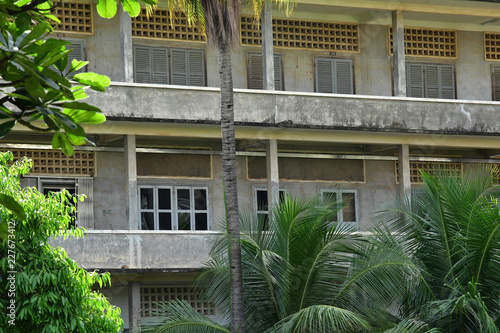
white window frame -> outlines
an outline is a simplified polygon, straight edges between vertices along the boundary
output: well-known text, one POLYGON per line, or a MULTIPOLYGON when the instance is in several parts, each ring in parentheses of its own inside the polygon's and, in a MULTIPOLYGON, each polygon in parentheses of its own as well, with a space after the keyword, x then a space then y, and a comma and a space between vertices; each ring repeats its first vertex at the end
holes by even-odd
MULTIPOLYGON (((258 210, 257 192, 260 191, 265 191, 267 195, 267 186, 263 185, 254 185, 252 188, 252 199, 254 216, 257 220, 261 214, 262 215, 268 216, 269 212, 268 210, 258 210)), ((284 194, 285 195, 289 195, 289 189, 286 187, 280 187, 279 192, 284 194)))
POLYGON ((336 198, 336 201, 343 201, 343 194, 354 194, 355 207, 354 208, 355 217, 355 221, 344 221, 343 216, 343 209, 339 209, 337 213, 337 220, 342 226, 347 225, 354 228, 359 228, 360 222, 359 193, 357 189, 332 189, 324 188, 320 190, 320 199, 323 200, 325 193, 331 194, 335 194, 336 198))
POLYGON ((210 203, 210 194, 208 186, 195 186, 183 185, 175 186, 153 185, 138 185, 138 196, 139 214, 138 218, 139 224, 139 229, 142 230, 142 220, 141 216, 143 212, 153 212, 154 230, 159 230, 159 213, 170 213, 171 215, 172 230, 176 231, 179 230, 178 219, 180 213, 188 213, 190 216, 190 230, 180 230, 183 231, 209 231, 212 229, 210 203), (177 190, 186 189, 190 191, 190 209, 179 209, 177 203, 177 190), (169 189, 171 194, 170 197, 170 209, 160 209, 158 203, 158 189, 169 189), (141 207, 141 189, 153 189, 153 208, 149 209, 141 207), (196 190, 204 190, 206 193, 206 210, 196 209, 195 206, 195 201, 194 194, 196 190), (195 218, 197 213, 203 213, 207 214, 207 230, 196 230, 196 222, 195 218))

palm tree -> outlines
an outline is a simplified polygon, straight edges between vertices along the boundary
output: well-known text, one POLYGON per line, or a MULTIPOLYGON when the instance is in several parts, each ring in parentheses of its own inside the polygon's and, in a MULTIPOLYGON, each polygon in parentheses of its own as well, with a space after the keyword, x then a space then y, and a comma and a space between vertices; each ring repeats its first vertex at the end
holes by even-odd
MULTIPOLYGON (((500 332, 500 215, 497 197, 498 191, 492 182, 492 170, 480 168, 462 178, 441 176, 433 177, 423 172, 424 185, 420 193, 396 202, 393 207, 382 212, 378 217, 383 223, 375 231, 375 238, 365 249, 365 262, 358 261, 352 273, 361 276, 354 284, 365 293, 366 303, 374 302, 391 310, 395 321, 404 319, 408 322, 424 322, 442 332, 500 332)), ((366 309, 357 308, 362 312, 366 309)))
MULTIPOLYGON (((352 301, 344 302, 352 296, 345 289, 347 273, 352 261, 362 248, 362 237, 343 225, 333 221, 341 204, 332 202, 327 203, 309 199, 292 199, 288 197, 275 207, 269 221, 254 221, 249 213, 241 217, 242 274, 244 282, 243 291, 245 306, 246 325, 254 332, 358 332, 369 328, 369 323, 360 315, 352 311, 352 301), (344 292, 345 296, 338 294, 344 292)), ((148 332, 229 332, 228 328, 200 315, 187 304, 181 301, 159 305, 158 317, 148 320, 143 327, 148 332)), ((197 285, 222 313, 223 317, 230 318, 230 314, 223 311, 230 308, 227 299, 227 291, 230 285, 229 264, 226 241, 222 238, 213 248, 207 270, 197 279, 197 285)))
POLYGON ((295 0, 169 0, 170 11, 180 10, 184 12, 191 23, 201 26, 205 33, 210 44, 217 44, 220 81, 221 109, 222 151, 225 206, 229 252, 231 276, 230 292, 231 312, 231 332, 245 333, 244 309, 242 287, 241 257, 239 221, 238 213, 237 176, 234 118, 234 103, 231 61, 231 46, 237 43, 239 35, 240 6, 246 3, 254 12, 255 18, 258 20, 264 1, 275 2, 286 8, 288 13, 295 0))

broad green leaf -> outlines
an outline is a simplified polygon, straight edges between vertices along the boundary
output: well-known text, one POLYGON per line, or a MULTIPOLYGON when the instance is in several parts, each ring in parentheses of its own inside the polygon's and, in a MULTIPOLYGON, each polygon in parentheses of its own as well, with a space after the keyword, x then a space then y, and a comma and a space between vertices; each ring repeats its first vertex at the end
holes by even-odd
POLYGON ((2 205, 13 212, 20 220, 25 220, 26 218, 26 214, 22 206, 11 196, 4 194, 0 194, 0 205, 2 205))
POLYGON ((46 31, 47 31, 48 25, 45 21, 44 23, 40 23, 34 26, 30 33, 25 37, 20 45, 20 48, 22 48, 32 41, 42 38, 46 31))
POLYGON ((55 131, 59 131, 60 128, 59 127, 55 121, 48 115, 43 115, 43 119, 44 121, 50 129, 55 131))
POLYGON ((117 7, 116 0, 98 0, 97 7, 98 14, 104 18, 111 18, 115 16, 117 11, 117 7))
POLYGON ((139 2, 136 0, 120 0, 121 4, 122 2, 123 10, 124 10, 132 17, 137 17, 140 13, 141 10, 139 2))
POLYGON ((75 59, 73 59, 70 66, 69 72, 73 72, 78 70, 82 68, 89 63, 88 61, 84 61, 75 59))
POLYGON ((67 132, 66 135, 67 135, 69 140, 73 145, 78 146, 84 145, 87 141, 85 138, 85 136, 80 136, 72 134, 67 132))
MULTIPOLYGON (((70 102, 58 103, 55 105, 63 107, 67 109, 82 110, 93 111, 100 112, 101 111, 98 107, 90 105, 86 103, 80 102, 75 102, 70 102)), ((66 114, 68 113, 66 112, 62 112, 66 114)))
POLYGON ((76 74, 72 79, 82 84, 89 85, 93 90, 100 91, 105 91, 105 88, 109 86, 111 81, 110 81, 109 77, 91 72, 87 72, 89 73, 82 73, 76 74))
POLYGON ((12 129, 16 123, 16 120, 11 120, 13 121, 8 121, 1 124, 0 125, 0 139, 6 136, 12 129))

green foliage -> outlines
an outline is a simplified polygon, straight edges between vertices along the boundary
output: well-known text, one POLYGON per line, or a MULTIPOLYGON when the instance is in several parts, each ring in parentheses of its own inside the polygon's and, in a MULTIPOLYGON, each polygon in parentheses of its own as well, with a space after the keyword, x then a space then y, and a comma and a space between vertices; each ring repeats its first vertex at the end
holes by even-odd
MULTIPOLYGON (((0 207, 0 214, 3 221, 2 226, 9 225, 6 237, 0 240, 0 309, 0 332, 118 332, 122 324, 120 309, 111 306, 103 295, 91 289, 96 285, 103 286, 110 283, 109 275, 86 271, 70 258, 62 248, 53 248, 49 243, 51 238, 74 236, 83 237, 83 229, 68 227, 75 207, 67 203, 73 199, 67 192, 51 193, 47 198, 34 188, 20 189, 19 176, 29 171, 30 163, 24 160, 8 167, 9 157, 5 153, 0 155, 0 193, 11 197, 21 205, 26 215, 24 220, 5 207, 0 207), (12 318, 7 316, 7 306, 11 304, 11 299, 15 299, 15 326, 7 324, 12 318), (9 296, 11 290, 8 278, 15 275, 15 297, 9 296)), ((80 197, 73 200, 84 200, 80 197)))

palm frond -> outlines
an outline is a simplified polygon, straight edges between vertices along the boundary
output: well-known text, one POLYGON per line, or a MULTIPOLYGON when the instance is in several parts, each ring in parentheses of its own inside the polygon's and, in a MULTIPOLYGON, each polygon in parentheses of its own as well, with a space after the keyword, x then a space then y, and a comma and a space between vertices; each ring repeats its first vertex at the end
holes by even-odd
POLYGON ((440 333, 439 329, 436 328, 430 329, 426 323, 417 320, 411 319, 405 319, 399 323, 394 327, 383 332, 386 333, 440 333))

